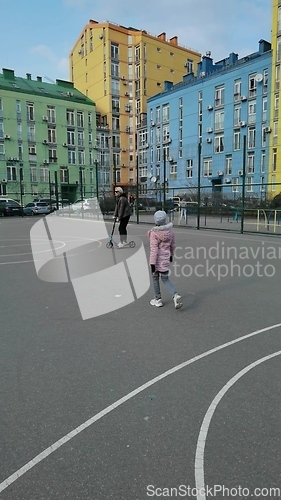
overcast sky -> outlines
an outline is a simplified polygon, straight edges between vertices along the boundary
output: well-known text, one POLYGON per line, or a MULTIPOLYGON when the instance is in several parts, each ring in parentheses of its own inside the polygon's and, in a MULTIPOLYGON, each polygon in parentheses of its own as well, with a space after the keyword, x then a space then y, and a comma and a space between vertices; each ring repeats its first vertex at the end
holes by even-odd
POLYGON ((179 44, 196 50, 202 54, 211 51, 214 61, 227 57, 231 51, 237 53, 242 57, 258 50, 258 42, 261 38, 271 42, 272 0, 142 0, 138 2, 131 0, 43 0, 0 0, 1 12, 1 68, 14 69, 16 76, 25 77, 26 73, 31 73, 33 78, 41 75, 45 81, 59 79, 70 80, 68 55, 90 18, 102 22, 107 20, 119 24, 145 30, 155 36, 166 31, 167 39, 177 35, 179 44))

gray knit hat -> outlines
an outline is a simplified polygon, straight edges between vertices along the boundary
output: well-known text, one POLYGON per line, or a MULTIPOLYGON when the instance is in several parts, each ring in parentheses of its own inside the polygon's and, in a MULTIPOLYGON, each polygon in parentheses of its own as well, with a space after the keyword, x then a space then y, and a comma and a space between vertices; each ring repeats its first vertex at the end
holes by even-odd
POLYGON ((159 226, 167 224, 166 223, 166 219, 167 215, 165 211, 159 210, 154 215, 154 220, 155 224, 159 226))

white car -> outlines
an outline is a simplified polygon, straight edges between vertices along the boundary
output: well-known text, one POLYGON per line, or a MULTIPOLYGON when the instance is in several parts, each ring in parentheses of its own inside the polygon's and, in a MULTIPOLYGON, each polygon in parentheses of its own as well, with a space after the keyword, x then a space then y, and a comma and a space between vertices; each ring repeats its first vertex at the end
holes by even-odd
POLYGON ((94 200, 95 199, 89 198, 87 199, 81 200, 81 199, 76 201, 71 205, 71 209, 75 212, 85 212, 98 209, 94 200))

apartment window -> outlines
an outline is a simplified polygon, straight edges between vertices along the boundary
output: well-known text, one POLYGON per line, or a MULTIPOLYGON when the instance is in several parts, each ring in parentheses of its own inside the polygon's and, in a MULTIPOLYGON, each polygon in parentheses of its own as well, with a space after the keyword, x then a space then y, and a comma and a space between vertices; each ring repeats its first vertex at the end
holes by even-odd
POLYGON ((17 137, 20 142, 22 139, 22 124, 21 122, 17 122, 17 137))
POLYGON ((265 181, 264 183, 265 179, 264 176, 261 176, 260 179, 260 191, 263 192, 265 191, 265 181))
POLYGON ((78 131, 77 136, 78 147, 84 147, 84 132, 82 131, 78 131))
POLYGON ((222 110, 220 111, 216 111, 215 114, 215 131, 224 129, 224 111, 222 110))
POLYGON ((169 105, 164 105, 162 109, 162 116, 163 122, 165 122, 169 121, 169 105))
POLYGON ((77 111, 77 126, 81 128, 85 127, 84 126, 84 115, 82 111, 77 111))
POLYGON ((193 62, 194 64, 193 60, 189 59, 188 58, 186 63, 187 71, 188 75, 189 73, 193 73, 193 62))
POLYGON ((241 106, 235 106, 234 109, 234 127, 240 126, 239 125, 239 124, 241 120, 241 106))
POLYGON ((111 44, 111 59, 118 59, 119 57, 119 48, 118 44, 112 43, 111 44))
POLYGON ((76 155, 75 150, 68 150, 68 163, 70 164, 74 164, 72 165, 76 164, 76 155))
POLYGON ((135 62, 139 62, 140 60, 140 45, 136 45, 138 46, 135 46, 135 62))
POLYGON ((120 121, 119 117, 114 117, 113 115, 112 120, 112 129, 115 130, 120 130, 120 121))
POLYGON ((198 121, 201 122, 202 122, 203 114, 203 105, 202 101, 199 101, 198 104, 198 121))
POLYGON ((34 121, 34 103, 27 103, 27 120, 30 121, 34 121))
POLYGON ((0 159, 2 159, 3 161, 5 153, 5 149, 4 144, 0 143, 0 159))
POLYGON ((241 80, 239 79, 234 81, 234 102, 240 101, 241 93, 241 80))
POLYGON ((92 113, 90 112, 88 112, 88 127, 91 128, 92 124, 92 113))
POLYGON ((214 152, 217 153, 222 153, 224 150, 224 136, 223 134, 219 134, 215 136, 214 141, 214 152))
POLYGON ((247 162, 247 173, 249 174, 253 174, 254 172, 254 155, 255 154, 251 153, 249 155, 248 153, 247 162))
POLYGON ((279 33, 281 30, 281 6, 278 6, 277 24, 277 32, 279 33))
POLYGON ((159 124, 161 120, 161 114, 160 107, 157 107, 156 110, 156 123, 159 124))
POLYGON ((112 62, 111 65, 111 76, 113 77, 117 77, 118 79, 119 75, 119 63, 112 62))
POLYGON ((225 161, 225 174, 228 176, 232 175, 232 156, 226 156, 225 161))
POLYGON ((56 123, 56 111, 54 106, 47 106, 47 112, 48 122, 51 123, 56 123))
POLYGON ((276 175, 272 175, 271 178, 272 187, 271 185, 271 191, 274 192, 276 191, 276 175))
POLYGON ((246 191, 248 192, 253 192, 253 177, 249 177, 245 179, 246 191))
POLYGON ((113 97, 112 100, 112 112, 115 113, 119 113, 120 110, 119 97, 113 97))
POLYGON ((160 147, 157 147, 156 150, 156 162, 160 162, 161 160, 161 151, 160 147))
POLYGON ((17 171, 15 166, 7 166, 7 180, 10 181, 16 181, 17 179, 17 171))
POLYGON ((74 126, 75 124, 75 117, 74 110, 67 110, 66 113, 66 117, 67 125, 70 126, 74 126))
POLYGON ((279 90, 280 80, 280 65, 278 65, 277 67, 276 65, 275 74, 275 91, 278 91, 279 90))
POLYGON ((240 150, 241 135, 240 131, 235 131, 234 134, 234 146, 233 144, 234 150, 240 150))
POLYGON ((171 163, 170 166, 170 176, 172 179, 176 179, 177 177, 177 163, 171 163))
POLYGON ((56 129, 52 128, 48 128, 47 137, 48 135, 48 142, 51 143, 56 143, 56 129))
POLYGON ((120 153, 118 152, 113 152, 113 165, 118 166, 116 165, 120 165, 120 153))
POLYGON ((277 166, 277 149, 275 148, 273 149, 272 160, 272 172, 276 172, 277 166))
POLYGON ((161 141, 160 136, 161 138, 160 133, 160 127, 157 127, 156 130, 156 144, 160 144, 161 141))
POLYGON ((52 163, 56 163, 57 161, 57 150, 53 148, 52 148, 48 150, 48 154, 49 162, 52 163))
POLYGON ((70 145, 74 146, 75 144, 75 132, 73 131, 67 131, 67 144, 70 145))
POLYGON ((251 149, 255 147, 256 137, 256 129, 254 128, 249 128, 248 133, 248 148, 251 149))
POLYGON ((186 166, 186 177, 188 178, 192 178, 193 176, 193 159, 187 159, 186 166))
POLYGON ((40 182, 45 183, 49 183, 49 168, 43 167, 41 168, 40 169, 40 182))
POLYGON ((266 158, 264 150, 261 155, 261 162, 260 171, 261 173, 265 173, 265 160, 266 158))
POLYGON ((29 124, 28 127, 28 141, 33 142, 35 142, 35 125, 33 125, 29 124))
POLYGON ((238 177, 234 177, 232 180, 232 192, 234 193, 238 192, 239 189, 238 184, 239 186, 239 181, 238 177))
POLYGON ((60 167, 60 182, 63 183, 68 183, 69 179, 69 175, 68 168, 66 167, 60 167))
POLYGON ((30 167, 30 182, 37 182, 37 168, 35 167, 30 167))
POLYGON ((207 158, 203 160, 203 176, 205 177, 212 176, 212 158, 207 158))
POLYGON ((170 126, 166 125, 164 126, 163 127, 163 142, 167 142, 169 139, 169 127, 170 126))
POLYGON ((255 76, 257 75, 250 75, 249 78, 249 97, 255 97, 256 95, 256 81, 255 76))
POLYGON ((225 90, 224 86, 219 87, 215 88, 215 105, 216 107, 224 105, 224 96, 225 90))
MULTIPOLYGON (((21 115, 20 117, 21 113, 21 102, 20 100, 16 100, 16 108, 17 118, 20 119, 21 115)), ((0 102, 0 110, 2 110, 2 105, 0 102)))
POLYGON ((267 101, 267 97, 264 97, 262 101, 262 120, 264 123, 267 119, 267 109, 268 105, 267 101))
POLYGON ((268 71, 266 68, 263 72, 263 93, 266 93, 267 92, 268 84, 268 71))
POLYGON ((279 94, 277 95, 275 95, 274 102, 274 118, 277 119, 279 115, 279 94))
POLYGON ((277 38, 277 46, 276 61, 279 62, 281 61, 281 39, 279 38, 277 38))
POLYGON ((78 164, 81 165, 85 165, 85 154, 84 150, 78 150, 78 164))
POLYGON ((119 95, 119 80, 116 80, 112 79, 111 82, 111 90, 113 95, 119 95))
POLYGON ((256 121, 256 100, 253 100, 249 102, 248 107, 248 123, 250 124, 254 124, 256 121))

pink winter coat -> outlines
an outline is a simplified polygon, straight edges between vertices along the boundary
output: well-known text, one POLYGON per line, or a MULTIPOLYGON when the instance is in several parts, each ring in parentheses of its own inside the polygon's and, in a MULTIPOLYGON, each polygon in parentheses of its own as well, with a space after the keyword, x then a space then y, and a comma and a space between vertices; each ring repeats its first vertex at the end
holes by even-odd
POLYGON ((170 262, 170 256, 173 256, 175 248, 175 240, 174 233, 172 229, 173 225, 172 222, 162 226, 154 226, 148 233, 150 240, 150 265, 154 264, 156 271, 164 272, 169 270, 170 262))

